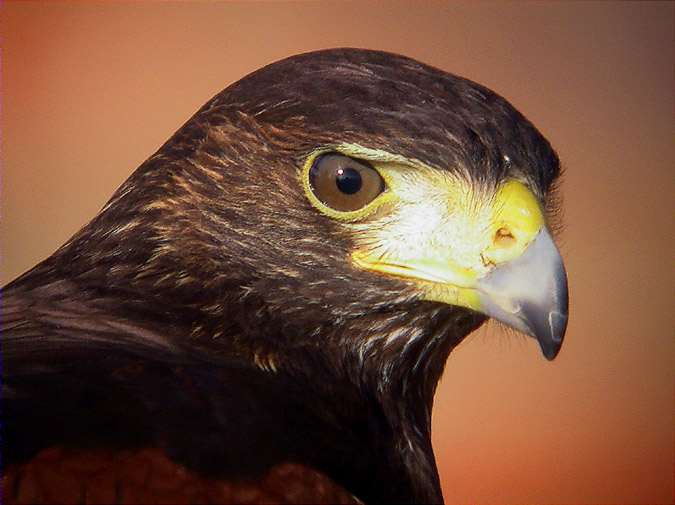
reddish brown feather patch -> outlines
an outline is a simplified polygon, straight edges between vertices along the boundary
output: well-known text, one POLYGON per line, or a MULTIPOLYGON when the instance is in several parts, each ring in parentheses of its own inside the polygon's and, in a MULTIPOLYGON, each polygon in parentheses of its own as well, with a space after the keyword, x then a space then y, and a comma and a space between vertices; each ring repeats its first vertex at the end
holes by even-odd
POLYGON ((116 452, 103 450, 79 450, 54 447, 43 451, 27 464, 10 466, 2 479, 3 504, 45 504, 68 503, 91 504, 114 503, 118 504, 163 503, 245 504, 262 503, 296 504, 303 503, 326 503, 347 504, 360 503, 356 498, 322 474, 302 465, 286 463, 275 466, 260 481, 252 482, 221 481, 203 478, 170 460, 162 451, 155 449, 116 452))

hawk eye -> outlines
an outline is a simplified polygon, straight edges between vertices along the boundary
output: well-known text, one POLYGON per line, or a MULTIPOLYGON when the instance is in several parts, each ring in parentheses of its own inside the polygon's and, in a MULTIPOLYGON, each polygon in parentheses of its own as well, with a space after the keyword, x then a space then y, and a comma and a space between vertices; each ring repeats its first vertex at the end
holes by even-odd
POLYGON ((377 197, 384 189, 384 181, 376 170, 366 162, 335 153, 321 155, 316 158, 309 171, 309 181, 311 190, 314 194, 323 204, 332 209, 343 212, 355 211, 365 206, 377 197))

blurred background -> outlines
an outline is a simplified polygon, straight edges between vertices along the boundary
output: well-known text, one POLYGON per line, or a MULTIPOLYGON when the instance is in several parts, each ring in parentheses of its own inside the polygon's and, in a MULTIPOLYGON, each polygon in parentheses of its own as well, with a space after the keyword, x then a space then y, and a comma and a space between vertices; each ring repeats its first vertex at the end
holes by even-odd
POLYGON ((562 187, 565 228, 559 240, 571 283, 571 317, 565 346, 555 363, 544 361, 534 340, 506 334, 491 324, 467 339, 451 356, 437 394, 434 415, 434 441, 446 502, 454 504, 673 503, 675 347, 673 316, 675 156, 674 129, 674 3, 285 3, 40 3, 4 1, 2 5, 2 124, 1 277, 2 285, 46 257, 97 213, 118 185, 210 97, 239 78, 268 63, 296 53, 337 46, 365 47, 401 53, 483 84, 503 95, 536 124, 558 151, 566 171, 562 187))

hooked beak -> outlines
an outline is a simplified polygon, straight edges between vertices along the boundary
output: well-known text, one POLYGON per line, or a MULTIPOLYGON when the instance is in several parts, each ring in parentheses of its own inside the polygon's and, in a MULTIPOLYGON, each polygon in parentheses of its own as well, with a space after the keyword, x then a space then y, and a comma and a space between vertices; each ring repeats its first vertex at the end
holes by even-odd
POLYGON ((480 302, 481 312, 537 339, 544 355, 549 360, 553 360, 561 348, 568 320, 568 299, 567 278, 561 257, 546 228, 542 227, 536 237, 527 247, 521 256, 499 266, 478 281, 477 286, 480 302))

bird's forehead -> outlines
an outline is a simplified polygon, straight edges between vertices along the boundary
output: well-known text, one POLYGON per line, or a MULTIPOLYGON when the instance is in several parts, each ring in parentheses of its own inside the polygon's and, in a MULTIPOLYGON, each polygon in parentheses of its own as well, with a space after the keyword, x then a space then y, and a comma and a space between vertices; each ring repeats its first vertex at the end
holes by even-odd
POLYGON ((506 111, 493 106, 500 98, 489 90, 472 82, 401 56, 373 51, 351 50, 331 50, 295 56, 272 64, 246 77, 227 90, 224 98, 262 120, 278 124, 302 116, 306 127, 315 127, 321 131, 349 133, 349 129, 372 134, 386 134, 389 138, 394 128, 401 136, 424 133, 429 137, 433 131, 442 134, 442 130, 452 130, 485 120, 488 116, 479 112, 491 112, 488 121, 493 121, 506 111))
POLYGON ((314 143, 317 147, 347 143, 366 146, 372 149, 422 161, 427 165, 442 169, 470 165, 474 176, 498 181, 504 177, 504 161, 507 157, 516 166, 537 168, 532 174, 536 186, 545 187, 558 173, 557 157, 548 143, 530 123, 503 98, 481 85, 402 56, 375 51, 348 49, 337 49, 298 55, 266 66, 229 87, 211 101, 202 111, 229 111, 230 118, 243 114, 275 129, 275 134, 300 137, 304 146, 314 143))

